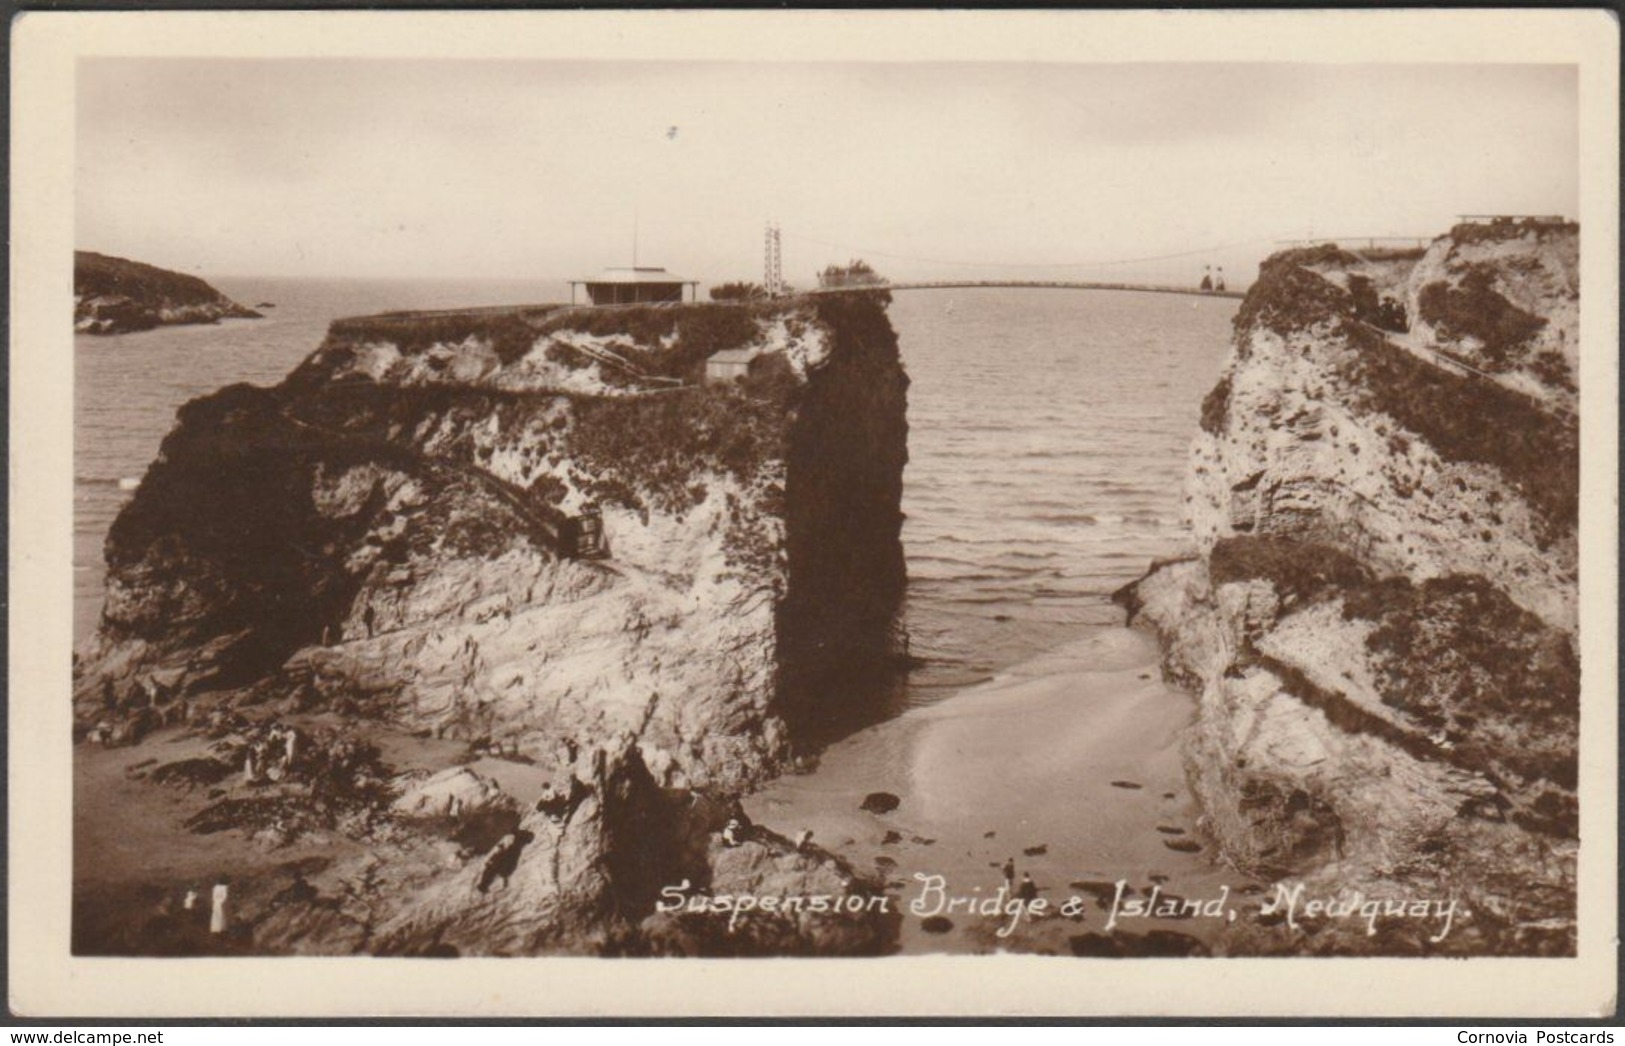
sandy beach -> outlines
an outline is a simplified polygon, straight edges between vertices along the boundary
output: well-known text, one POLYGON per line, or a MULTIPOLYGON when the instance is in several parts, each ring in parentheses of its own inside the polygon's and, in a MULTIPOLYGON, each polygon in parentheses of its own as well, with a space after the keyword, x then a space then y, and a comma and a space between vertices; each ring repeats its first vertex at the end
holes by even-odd
MULTIPOLYGON (((1247 885, 1236 873, 1214 866, 1198 829, 1196 808, 1186 789, 1179 748, 1181 732, 1191 719, 1191 699, 1160 681, 1154 641, 1138 632, 1107 628, 942 701, 865 730, 829 748, 812 773, 783 777, 746 801, 750 816, 788 834, 811 829, 814 840, 864 870, 876 868, 886 875, 904 919, 900 947, 903 952, 1076 952, 1072 938, 1105 931, 1115 883, 1126 880, 1125 897, 1144 897, 1159 886, 1161 895, 1204 900, 1229 884, 1234 895, 1247 885), (922 913, 935 909, 929 876, 942 876, 946 896, 995 897, 1004 885, 1002 865, 1013 858, 1017 883, 1028 873, 1053 910, 1075 895, 1088 901, 1081 915, 1025 921, 1001 938, 1008 917, 947 914, 950 928, 922 913), (897 796, 896 809, 882 814, 859 808, 872 792, 897 796)), ((1219 926, 1213 919, 1119 921, 1113 940, 1132 950, 1138 936, 1159 929, 1211 941, 1219 926)), ((1163 947, 1198 947, 1158 934, 1163 947)))

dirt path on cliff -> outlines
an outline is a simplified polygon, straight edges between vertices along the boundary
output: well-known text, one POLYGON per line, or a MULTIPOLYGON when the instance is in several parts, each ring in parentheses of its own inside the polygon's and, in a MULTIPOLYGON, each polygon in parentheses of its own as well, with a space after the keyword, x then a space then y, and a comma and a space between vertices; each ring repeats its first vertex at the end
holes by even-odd
MULTIPOLYGON (((904 953, 1009 951, 1071 953, 1073 936, 1105 933, 1116 882, 1125 881, 1124 898, 1169 897, 1208 901, 1230 885, 1229 905, 1240 903, 1244 879, 1212 864, 1197 828, 1198 811, 1185 786, 1179 740, 1193 713, 1190 697, 1160 682, 1155 643, 1140 633, 1113 627, 1017 667, 986 683, 848 738, 826 750, 815 772, 779 779, 745 802, 750 816, 789 835, 810 828, 816 840, 862 869, 879 869, 890 883, 895 905, 905 915, 900 947, 904 953), (1029 872, 1043 897, 1056 907, 1075 895, 1084 899, 1082 918, 1051 918, 1023 923, 1001 938, 1009 917, 937 911, 930 876, 941 876, 944 897, 995 897, 1004 883, 1001 865, 1013 858, 1017 883, 1029 872), (899 801, 889 814, 860 810, 867 794, 889 792, 899 801), (945 915, 951 928, 929 917, 945 915)), ((1132 948, 1150 930, 1170 931, 1206 942, 1216 936, 1221 919, 1199 917, 1176 919, 1120 919, 1109 935, 1132 948)))

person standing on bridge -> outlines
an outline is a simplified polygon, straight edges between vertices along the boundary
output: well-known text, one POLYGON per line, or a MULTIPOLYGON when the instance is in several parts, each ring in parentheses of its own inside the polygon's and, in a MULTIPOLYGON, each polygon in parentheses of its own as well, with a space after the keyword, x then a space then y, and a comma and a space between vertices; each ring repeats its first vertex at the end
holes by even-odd
POLYGON ((1222 292, 1226 290, 1225 280, 1222 266, 1218 267, 1216 277, 1214 283, 1214 290, 1222 292))
POLYGON ((1210 292, 1213 288, 1213 284, 1210 267, 1204 265, 1204 272, 1198 288, 1203 292, 1210 292))

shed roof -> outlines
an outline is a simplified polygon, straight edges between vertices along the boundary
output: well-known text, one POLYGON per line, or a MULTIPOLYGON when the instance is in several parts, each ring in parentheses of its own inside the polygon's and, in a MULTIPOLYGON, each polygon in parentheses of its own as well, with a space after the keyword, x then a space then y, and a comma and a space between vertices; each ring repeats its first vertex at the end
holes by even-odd
POLYGON ((618 268, 606 268, 599 276, 573 281, 579 283, 624 284, 635 284, 654 283, 658 284, 697 283, 698 281, 686 280, 659 267, 620 267, 618 268))

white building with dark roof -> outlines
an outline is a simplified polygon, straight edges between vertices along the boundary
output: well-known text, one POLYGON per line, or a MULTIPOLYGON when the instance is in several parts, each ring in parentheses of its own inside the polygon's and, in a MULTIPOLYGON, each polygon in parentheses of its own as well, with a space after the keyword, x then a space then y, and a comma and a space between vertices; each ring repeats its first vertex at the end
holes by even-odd
POLYGON ((685 300, 685 288, 689 288, 686 300, 696 300, 698 281, 684 279, 669 273, 663 267, 635 267, 607 268, 595 279, 571 280, 571 303, 576 304, 576 286, 583 286, 592 305, 617 305, 679 303, 685 300))

